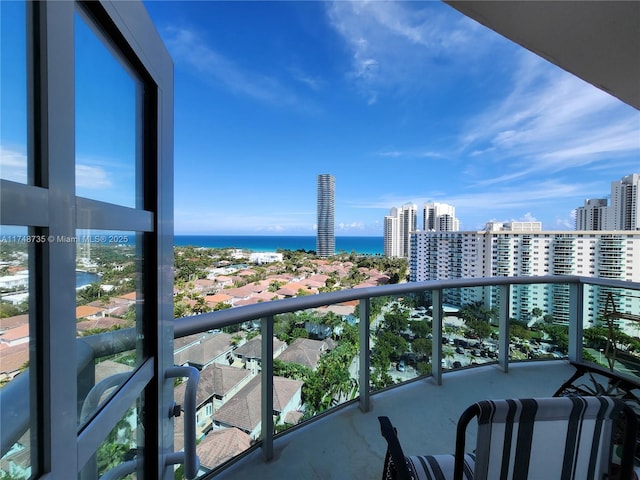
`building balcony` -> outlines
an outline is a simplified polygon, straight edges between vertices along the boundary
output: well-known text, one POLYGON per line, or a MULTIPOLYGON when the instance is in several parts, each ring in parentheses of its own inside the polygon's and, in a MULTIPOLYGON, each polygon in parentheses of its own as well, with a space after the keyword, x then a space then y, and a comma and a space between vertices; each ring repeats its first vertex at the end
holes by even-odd
POLYGON ((261 450, 252 451, 215 477, 222 479, 254 478, 279 480, 283 478, 381 479, 387 442, 381 437, 377 416, 384 415, 391 419, 398 430, 398 434, 407 455, 434 453, 452 453, 455 445, 455 428, 461 412, 473 402, 484 399, 551 396, 557 387, 570 377, 575 370, 567 361, 542 361, 513 364, 507 374, 496 364, 446 372, 440 386, 430 377, 403 384, 371 396, 371 411, 363 412, 357 403, 351 403, 314 422, 302 426, 274 440, 274 460, 265 463, 261 450))

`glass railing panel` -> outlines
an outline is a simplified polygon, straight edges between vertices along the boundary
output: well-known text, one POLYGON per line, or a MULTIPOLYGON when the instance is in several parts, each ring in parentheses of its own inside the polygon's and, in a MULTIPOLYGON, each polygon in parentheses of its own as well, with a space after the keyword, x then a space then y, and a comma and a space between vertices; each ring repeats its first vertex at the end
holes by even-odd
POLYGON ((498 350, 498 300, 490 287, 466 287, 468 288, 448 289, 443 291, 444 304, 443 309, 443 344, 442 365, 444 370, 450 370, 492 362, 497 360, 498 350))
POLYGON ((584 360, 594 363, 610 371, 633 377, 640 377, 640 291, 624 288, 618 288, 590 285, 585 290, 585 305, 587 305, 583 327, 583 356, 584 360))
MULTIPOLYGON (((261 373, 263 365, 262 352, 262 339, 260 333, 260 321, 256 320, 174 339, 174 364, 195 367, 201 372, 196 397, 196 452, 200 460, 199 476, 208 473, 234 457, 243 453, 260 439, 262 428, 261 405, 261 373)), ((184 448, 184 424, 178 417, 174 424, 174 448, 178 452, 184 448)), ((186 383, 175 383, 175 402, 183 405, 186 383)), ((177 480, 184 478, 183 467, 178 467, 175 476, 177 480)), ((277 345, 274 341, 274 352, 277 345)))
POLYGON ((399 296, 375 297, 371 299, 370 334, 370 387, 374 391, 421 376, 431 374, 431 354, 432 340, 430 306, 429 298, 423 294, 411 294, 399 296))
POLYGON ((31 477, 31 465, 35 463, 35 452, 31 448, 31 431, 30 426, 36 419, 31 413, 36 411, 37 406, 31 403, 29 389, 28 369, 31 357, 35 352, 35 343, 30 332, 29 295, 29 256, 32 242, 39 241, 40 237, 29 235, 27 227, 10 227, 0 226, 0 391, 3 397, 0 430, 3 434, 3 448, 0 454, 0 478, 26 479, 31 477), (25 410, 29 412, 27 419, 18 420, 19 414, 25 410), (5 442, 4 435, 10 432, 13 438, 5 442), (19 393, 13 393, 18 386, 23 387, 19 393), (10 400, 5 400, 8 393, 10 400))
POLYGON ((332 305, 277 315, 274 319, 274 399, 280 397, 278 401, 281 405, 274 404, 275 431, 279 433, 294 425, 307 420, 333 407, 354 399, 358 396, 359 365, 358 308, 354 301, 347 304, 332 305), (275 389, 293 392, 283 398, 275 389), (300 399, 297 398, 299 387, 300 399))
POLYGON ((145 440, 143 422, 144 402, 143 397, 139 397, 130 407, 113 428, 91 458, 83 467, 78 476, 78 480, 87 480, 99 478, 117 468, 120 473, 111 477, 121 480, 132 480, 145 478, 142 454, 145 440))
POLYGON ((566 358, 568 354, 568 341, 569 329, 568 322, 570 310, 569 284, 515 284, 510 286, 509 311, 508 315, 509 333, 509 361, 517 361, 555 359, 566 358))
POLYGON ((79 405, 81 426, 90 420, 93 415, 125 382, 145 359, 143 328, 144 303, 143 299, 141 237, 134 232, 89 230, 78 230, 75 238, 64 240, 76 242, 76 325, 77 337, 84 339, 93 348, 96 356, 81 368, 78 379, 79 396, 82 400, 79 405))
POLYGON ((0 179, 9 180, 22 183, 28 183, 27 140, 28 113, 27 102, 27 60, 26 47, 27 39, 26 2, 20 1, 10 2, 0 2, 0 97, 2 105, 0 112, 0 179))

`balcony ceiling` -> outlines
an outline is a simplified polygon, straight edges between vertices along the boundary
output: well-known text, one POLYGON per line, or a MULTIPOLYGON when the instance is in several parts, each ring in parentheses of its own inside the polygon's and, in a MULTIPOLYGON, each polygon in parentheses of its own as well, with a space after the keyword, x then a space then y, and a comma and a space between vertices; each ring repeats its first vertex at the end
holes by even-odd
POLYGON ((511 1, 444 1, 462 13, 582 79, 640 110, 640 1, 511 1))

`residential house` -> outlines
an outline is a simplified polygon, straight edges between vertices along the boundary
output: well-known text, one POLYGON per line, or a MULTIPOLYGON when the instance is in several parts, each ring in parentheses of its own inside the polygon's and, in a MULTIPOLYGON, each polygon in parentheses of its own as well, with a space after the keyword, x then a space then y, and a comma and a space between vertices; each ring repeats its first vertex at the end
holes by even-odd
POLYGON ((297 338, 279 357, 279 361, 297 363, 308 367, 316 371, 321 356, 328 351, 334 349, 336 344, 332 339, 317 340, 302 338, 297 338))
POLYGON ((221 293, 215 293, 217 294, 205 296, 205 300, 206 304, 212 308, 219 304, 225 304, 231 306, 233 302, 233 297, 229 295, 221 293))
MULTIPOLYGON (((252 376, 250 372, 244 369, 218 364, 213 364, 201 370, 196 395, 196 438, 202 438, 212 427, 212 414, 248 383, 252 376)), ((175 398, 181 401, 184 397, 186 383, 182 383, 175 388, 175 398)))
MULTIPOLYGON (((245 432, 254 440, 259 438, 261 431, 261 384, 259 375, 254 378, 225 404, 213 415, 214 425, 219 428, 235 427, 245 432)), ((274 413, 277 417, 276 423, 284 423, 285 418, 292 418, 287 413, 299 411, 301 404, 301 391, 303 382, 287 378, 273 376, 273 405, 274 413)))
POLYGON ((176 365, 189 365, 202 369, 214 363, 228 365, 233 362, 232 352, 234 347, 233 346, 232 335, 221 332, 216 333, 204 333, 196 334, 174 340, 174 360, 176 365))
POLYGON ((196 452, 200 460, 200 467, 199 476, 207 473, 228 460, 247 450, 253 442, 250 436, 246 433, 236 428, 222 428, 214 430, 204 437, 201 442, 197 445, 196 452))
MULTIPOLYGON (((233 355, 238 359, 243 362, 245 368, 255 374, 256 374, 261 370, 262 348, 262 338, 260 335, 248 341, 243 345, 234 350, 233 355)), ((273 340, 273 358, 277 358, 287 347, 286 343, 274 337, 273 340)))
POLYGON ((96 319, 105 316, 105 307, 98 307, 86 305, 76 306, 76 319, 78 320, 82 318, 91 319, 96 319))

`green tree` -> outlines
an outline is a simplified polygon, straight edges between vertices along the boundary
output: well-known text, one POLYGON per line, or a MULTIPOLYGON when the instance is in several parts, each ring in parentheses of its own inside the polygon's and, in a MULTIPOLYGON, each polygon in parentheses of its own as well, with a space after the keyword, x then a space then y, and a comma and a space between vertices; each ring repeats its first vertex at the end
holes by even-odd
POLYGON ((85 305, 98 299, 102 294, 102 290, 99 282, 94 282, 87 286, 78 290, 77 297, 77 301, 79 305, 85 305))
POLYGON ((467 328, 475 335, 482 340, 490 336, 492 329, 487 321, 479 320, 467 320, 466 323, 467 328))
POLYGON ((393 333, 398 334, 402 332, 407 329, 408 323, 409 315, 408 311, 404 311, 397 308, 394 308, 392 311, 388 312, 384 315, 384 329, 388 331, 393 333))
POLYGON ((423 320, 416 321, 412 321, 409 323, 409 327, 414 334, 418 338, 426 338, 432 330, 428 322, 423 320))
POLYGON ((412 346, 412 351, 418 356, 422 358, 431 356, 432 350, 432 340, 425 338, 418 338, 413 341, 412 346))
POLYGON ((424 362, 418 362, 416 368, 417 371, 419 375, 430 375, 432 372, 432 367, 430 363, 424 362))

